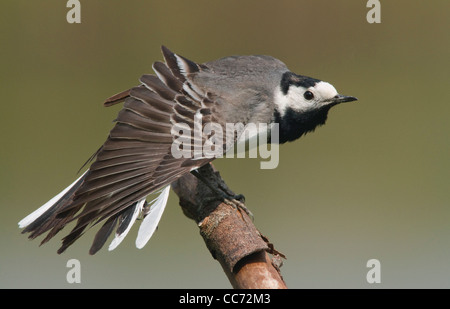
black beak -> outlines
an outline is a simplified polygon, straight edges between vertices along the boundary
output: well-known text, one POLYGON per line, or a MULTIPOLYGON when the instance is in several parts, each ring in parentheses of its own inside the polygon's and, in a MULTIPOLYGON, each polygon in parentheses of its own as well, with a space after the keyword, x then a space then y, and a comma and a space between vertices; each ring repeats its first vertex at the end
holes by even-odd
POLYGON ((336 95, 332 100, 332 102, 337 104, 340 103, 355 101, 357 100, 357 98, 352 96, 336 95))

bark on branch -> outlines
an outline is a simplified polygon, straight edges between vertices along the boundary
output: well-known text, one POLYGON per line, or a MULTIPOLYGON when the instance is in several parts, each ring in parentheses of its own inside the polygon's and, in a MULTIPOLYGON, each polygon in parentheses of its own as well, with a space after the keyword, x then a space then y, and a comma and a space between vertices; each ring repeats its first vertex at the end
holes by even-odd
MULTIPOLYGON (((273 245, 258 231, 247 214, 220 200, 217 195, 201 181, 191 174, 187 174, 172 184, 172 188, 180 199, 180 205, 185 215, 196 222, 207 246, 213 257, 220 263, 230 282, 234 288, 250 288, 254 289, 269 288, 274 289, 287 288, 279 272, 279 268, 282 254, 273 249, 273 245), (274 255, 272 260, 268 252, 274 255)), ((198 170, 211 186, 223 189, 231 195, 235 195, 227 186, 216 170, 209 163, 198 170)))

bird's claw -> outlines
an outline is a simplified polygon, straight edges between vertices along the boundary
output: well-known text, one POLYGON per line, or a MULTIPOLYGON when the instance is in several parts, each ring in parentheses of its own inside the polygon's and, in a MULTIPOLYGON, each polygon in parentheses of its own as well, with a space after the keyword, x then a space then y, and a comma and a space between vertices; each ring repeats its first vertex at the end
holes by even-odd
POLYGON ((245 202, 245 198, 240 194, 241 195, 236 195, 230 199, 226 198, 224 198, 224 202, 227 204, 240 211, 244 211, 252 220, 253 221, 254 220, 254 216, 252 212, 248 209, 242 201, 243 199, 245 202))

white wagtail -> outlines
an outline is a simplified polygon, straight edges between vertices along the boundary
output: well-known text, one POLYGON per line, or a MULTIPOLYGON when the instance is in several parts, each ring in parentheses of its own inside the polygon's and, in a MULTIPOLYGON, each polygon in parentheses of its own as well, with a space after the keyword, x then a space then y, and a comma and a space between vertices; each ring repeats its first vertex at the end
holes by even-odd
MULTIPOLYGON (((100 222, 104 223, 95 236, 90 252, 94 254, 102 247, 111 233, 115 231, 115 237, 109 247, 112 251, 124 238, 138 217, 146 214, 139 228, 136 246, 141 249, 150 238, 157 226, 166 205, 171 183, 186 174, 210 162, 215 158, 175 158, 170 151, 176 134, 174 124, 185 123, 192 126, 196 117, 200 117, 203 123, 254 123, 279 124, 279 144, 295 140, 325 123, 329 109, 340 103, 354 101, 356 97, 340 95, 332 85, 323 81, 290 72, 284 63, 270 56, 231 56, 202 64, 198 64, 172 52, 163 46, 162 51, 166 63, 156 62, 152 65, 156 75, 143 75, 140 79, 141 85, 113 96, 105 102, 105 107, 125 102, 106 141, 88 162, 93 162, 87 171, 72 184, 41 207, 19 222, 19 227, 33 239, 42 234, 48 232, 42 243, 47 242, 68 223, 76 220, 76 225, 64 239, 58 253, 62 252, 83 234, 86 229, 100 222), (160 194, 147 207, 147 196, 156 192, 160 194)), ((240 136, 235 136, 234 141, 238 140, 240 136)))

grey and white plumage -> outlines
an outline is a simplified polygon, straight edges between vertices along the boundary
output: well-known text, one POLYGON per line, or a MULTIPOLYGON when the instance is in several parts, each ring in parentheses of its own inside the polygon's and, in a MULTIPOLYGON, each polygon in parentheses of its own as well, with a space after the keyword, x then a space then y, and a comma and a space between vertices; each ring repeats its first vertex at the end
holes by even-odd
MULTIPOLYGON (((202 64, 198 64, 172 52, 163 46, 162 50, 165 62, 156 62, 152 65, 156 75, 143 75, 140 79, 140 85, 111 97, 105 103, 105 107, 125 102, 106 141, 91 159, 92 163, 87 171, 70 186, 43 206, 18 223, 31 240, 47 232, 42 244, 53 237, 68 223, 76 220, 76 225, 63 241, 58 253, 63 252, 90 227, 99 223, 103 224, 95 236, 90 252, 94 254, 103 246, 111 234, 116 235, 108 249, 113 250, 123 239, 140 215, 147 213, 141 224, 136 245, 141 249, 154 232, 167 202, 170 184, 183 175, 210 162, 214 158, 174 158, 171 153, 171 146, 178 133, 174 128, 178 123, 186 123, 193 129, 195 125, 194 117, 200 115, 203 124, 213 122, 223 126, 227 123, 280 123, 280 143, 291 141, 325 123, 329 109, 336 104, 357 99, 339 95, 333 86, 319 80, 291 73, 284 63, 270 56, 232 56, 202 64), (161 191, 149 211, 146 201, 148 195, 161 191), (308 90, 314 98, 305 97, 308 90)), ((209 137, 202 135, 202 145, 209 137)), ((233 143, 240 137, 234 136, 233 143)))

